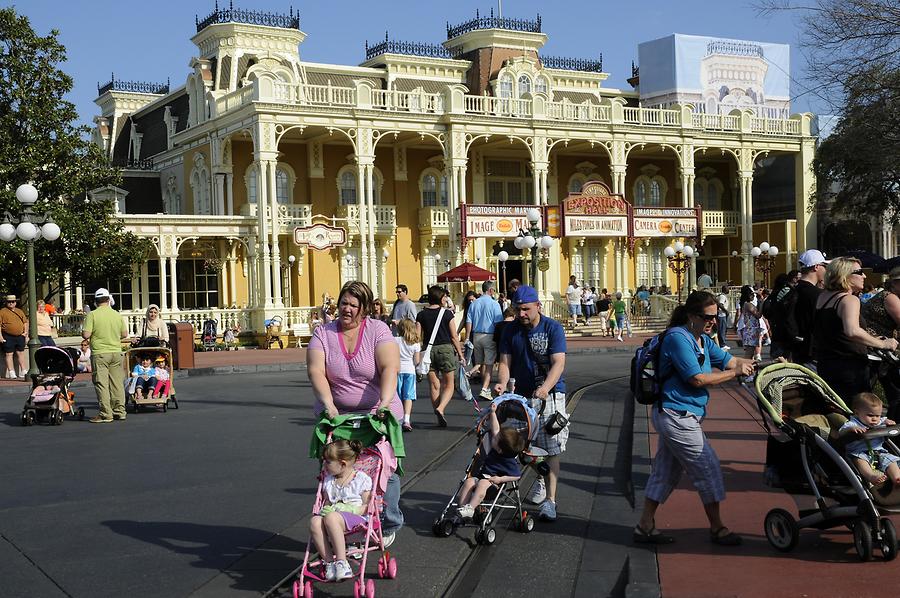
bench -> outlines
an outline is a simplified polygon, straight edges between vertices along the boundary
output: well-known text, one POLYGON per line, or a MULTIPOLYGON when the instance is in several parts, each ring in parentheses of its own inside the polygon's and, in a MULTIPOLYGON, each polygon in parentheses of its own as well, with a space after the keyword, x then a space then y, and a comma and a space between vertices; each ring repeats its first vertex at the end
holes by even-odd
POLYGON ((305 342, 307 345, 311 338, 312 332, 308 323, 301 324, 293 324, 288 330, 288 347, 303 347, 305 342))

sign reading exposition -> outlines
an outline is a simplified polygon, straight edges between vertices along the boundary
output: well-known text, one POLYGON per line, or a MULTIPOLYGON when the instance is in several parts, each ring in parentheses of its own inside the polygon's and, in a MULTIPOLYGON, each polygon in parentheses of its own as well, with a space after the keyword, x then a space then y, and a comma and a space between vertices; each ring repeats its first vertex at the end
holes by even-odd
POLYGON ((568 236, 595 237, 628 237, 628 203, 619 195, 612 195, 606 185, 601 182, 592 181, 585 184, 580 193, 571 193, 563 202, 563 212, 564 234, 568 236))
POLYGON ((632 207, 632 219, 633 237, 699 237, 699 213, 697 208, 650 208, 632 207))
POLYGON ((677 34, 639 44, 640 101, 645 106, 669 106, 676 103, 693 105, 695 112, 710 114, 727 114, 735 109, 749 108, 759 116, 774 118, 789 118, 790 112, 790 45, 677 34))
POLYGON ((543 207, 530 205, 474 205, 466 204, 463 213, 463 226, 465 238, 515 238, 521 229, 529 230, 530 226, 526 214, 527 210, 533 208, 541 210, 541 219, 539 226, 544 227, 545 211, 543 207))

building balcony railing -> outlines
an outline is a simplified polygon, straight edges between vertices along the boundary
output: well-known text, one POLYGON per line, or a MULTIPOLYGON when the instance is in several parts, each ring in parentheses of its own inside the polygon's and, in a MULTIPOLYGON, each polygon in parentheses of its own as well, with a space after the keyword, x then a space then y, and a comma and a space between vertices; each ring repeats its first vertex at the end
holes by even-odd
POLYGON ((421 233, 444 234, 448 234, 450 226, 450 210, 446 207, 424 207, 419 209, 418 215, 419 217, 419 229, 421 233))
POLYGON ((541 33, 541 17, 539 14, 535 20, 495 17, 492 9, 489 17, 481 17, 477 9, 475 18, 453 27, 447 24, 447 39, 449 40, 474 30, 493 29, 499 29, 535 33, 541 33))
POLYGON ((228 9, 219 9, 217 4, 215 10, 204 19, 200 20, 195 16, 196 31, 199 32, 212 24, 231 23, 240 23, 288 29, 300 29, 299 12, 295 14, 291 9, 288 15, 270 12, 241 9, 235 9, 230 2, 228 9))
POLYGON ((603 64, 602 53, 598 60, 570 58, 554 56, 541 56, 541 62, 544 68, 558 69, 563 70, 590 72, 602 72, 603 64))
MULTIPOLYGON (((313 213, 311 204, 278 204, 279 229, 281 233, 291 232, 296 227, 304 227, 312 225, 312 217, 313 213)), ((258 204, 254 203, 249 203, 241 206, 240 213, 242 216, 257 217, 259 212, 258 204)), ((267 205, 265 209, 266 216, 270 216, 272 210, 267 205)))
POLYGON ((353 109, 382 111, 392 113, 410 113, 444 115, 463 114, 477 116, 574 122, 586 124, 745 133, 789 137, 803 135, 802 120, 799 116, 784 118, 755 115, 748 111, 740 114, 708 114, 681 107, 627 107, 617 98, 599 103, 584 102, 578 105, 568 101, 556 102, 541 99, 502 98, 480 95, 464 95, 450 88, 444 93, 374 89, 367 87, 342 87, 330 85, 309 85, 274 82, 264 93, 258 88, 259 82, 216 98, 215 111, 218 116, 251 104, 255 101, 276 102, 289 106, 325 109, 346 115, 353 109))
POLYGON ((702 234, 704 237, 709 236, 729 236, 736 235, 741 223, 741 213, 737 211, 725 210, 703 210, 702 215, 702 234))
POLYGON ((110 81, 102 85, 98 84, 98 97, 108 91, 119 91, 137 93, 142 93, 164 95, 169 93, 170 85, 169 79, 165 84, 160 83, 116 80, 113 73, 110 81))
MULTIPOLYGON (((392 205, 374 205, 375 217, 375 233, 381 235, 394 235, 396 231, 396 207, 392 205)), ((360 235, 359 222, 360 205, 343 205, 337 207, 336 215, 339 220, 344 220, 344 222, 338 222, 337 226, 346 226, 349 235, 360 235)))
POLYGON ((452 58, 451 52, 443 46, 439 44, 424 43, 403 41, 391 40, 386 36, 384 41, 372 46, 368 46, 368 41, 365 42, 365 52, 367 61, 384 54, 393 54, 408 55, 435 58, 452 58))

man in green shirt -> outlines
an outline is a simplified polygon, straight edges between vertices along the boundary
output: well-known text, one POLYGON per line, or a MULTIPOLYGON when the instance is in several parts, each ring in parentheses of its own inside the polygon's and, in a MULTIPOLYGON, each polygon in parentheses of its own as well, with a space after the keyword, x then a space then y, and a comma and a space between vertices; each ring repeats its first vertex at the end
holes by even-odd
POLYGON ((123 383, 124 375, 122 367, 122 341, 128 334, 124 319, 112 307, 112 300, 109 290, 100 287, 94 295, 97 308, 89 313, 86 318, 83 330, 83 337, 90 340, 93 375, 99 406, 99 414, 90 419, 90 423, 108 423, 114 420, 126 420, 124 387, 123 383))

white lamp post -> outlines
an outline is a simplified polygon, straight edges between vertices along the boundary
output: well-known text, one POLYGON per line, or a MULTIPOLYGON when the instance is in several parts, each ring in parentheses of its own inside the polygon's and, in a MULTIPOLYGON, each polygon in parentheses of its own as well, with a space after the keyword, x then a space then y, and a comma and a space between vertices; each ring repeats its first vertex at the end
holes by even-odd
POLYGON ((532 285, 540 292, 538 276, 538 266, 539 258, 545 257, 555 241, 540 228, 541 211, 534 207, 526 209, 526 217, 529 223, 529 230, 521 229, 514 242, 514 246, 518 249, 528 249, 530 256, 530 279, 532 285))
POLYGON ((683 277, 690 269, 691 260, 695 253, 694 248, 680 241, 676 241, 673 246, 668 246, 663 250, 668 262, 669 267, 676 275, 678 301, 681 301, 681 294, 683 277))
POLYGON ((501 264, 502 274, 502 286, 503 292, 506 292, 506 263, 509 258, 509 254, 505 250, 501 250, 497 256, 501 264))
POLYGON ((754 268, 764 275, 764 283, 767 288, 769 287, 769 280, 770 272, 774 266, 775 259, 779 252, 778 246, 770 245, 766 240, 751 249, 751 256, 754 261, 754 268))

